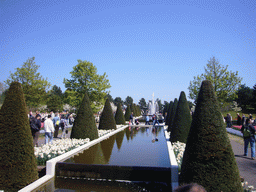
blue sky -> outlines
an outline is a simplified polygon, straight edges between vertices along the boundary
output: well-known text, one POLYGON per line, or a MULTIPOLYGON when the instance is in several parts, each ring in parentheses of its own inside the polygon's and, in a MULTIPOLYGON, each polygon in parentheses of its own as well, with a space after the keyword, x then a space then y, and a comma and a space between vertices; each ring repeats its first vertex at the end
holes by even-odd
POLYGON ((10 72, 15 72, 17 67, 21 67, 26 60, 34 56, 36 64, 40 66, 38 72, 52 84, 60 87, 64 92, 63 78, 71 79, 70 74, 78 59, 92 62, 98 68, 98 74, 106 73, 111 84, 110 93, 113 98, 120 97, 124 100, 129 95, 137 102, 143 97, 148 101, 154 91, 155 97, 169 102, 175 98, 179 98, 180 92, 184 91, 188 97, 188 86, 193 77, 203 73, 208 60, 215 55, 222 65, 229 65, 228 70, 233 72, 238 71, 239 76, 243 78, 242 83, 252 88, 256 81, 256 46, 255 42, 256 22, 256 2, 252 0, 164 0, 155 1, 147 0, 86 0, 82 1, 74 0, 0 0, 0 35, 1 39, 0 44, 0 82, 5 81, 9 76, 10 72))

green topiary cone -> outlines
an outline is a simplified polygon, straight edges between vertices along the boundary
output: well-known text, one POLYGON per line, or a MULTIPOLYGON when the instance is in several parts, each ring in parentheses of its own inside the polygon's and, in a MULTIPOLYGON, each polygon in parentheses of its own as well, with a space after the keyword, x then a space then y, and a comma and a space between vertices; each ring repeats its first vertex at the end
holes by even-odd
POLYGON ((88 96, 86 92, 85 94, 81 104, 74 122, 73 128, 72 129, 70 138, 83 139, 89 138, 91 140, 97 139, 99 137, 98 134, 98 130, 96 126, 95 119, 90 105, 90 101, 88 96))
POLYGON ((128 121, 130 120, 131 110, 129 104, 126 109, 125 116, 125 120, 128 121))
POLYGON ((0 189, 6 191, 17 191, 22 188, 29 184, 38 179, 37 165, 35 155, 34 156, 33 140, 28 118, 25 100, 21 84, 17 82, 13 82, 10 86, 3 104, 0 111, 0 189))
POLYGON ((101 115, 99 125, 99 129, 109 130, 114 129, 116 129, 116 124, 113 113, 109 100, 108 98, 105 103, 105 105, 101 115))
POLYGON ((222 116, 212 84, 209 80, 202 81, 202 83, 198 97, 197 103, 190 130, 187 140, 186 147, 181 168, 181 173, 179 179, 180 184, 187 183, 197 183, 205 187, 207 191, 223 191, 241 192, 243 191, 238 169, 233 151, 226 131, 222 116))
POLYGON ((168 131, 171 132, 172 130, 172 126, 175 115, 176 109, 177 109, 178 101, 176 97, 174 100, 174 101, 171 112, 168 125, 168 131))
POLYGON ((183 143, 186 143, 190 128, 192 119, 190 112, 189 106, 187 101, 185 93, 182 91, 180 95, 175 115, 172 126, 172 131, 170 137, 171 142, 175 142, 179 141, 183 143))
POLYGON ((125 120, 121 105, 122 104, 118 103, 116 112, 115 117, 116 124, 125 124, 125 120))

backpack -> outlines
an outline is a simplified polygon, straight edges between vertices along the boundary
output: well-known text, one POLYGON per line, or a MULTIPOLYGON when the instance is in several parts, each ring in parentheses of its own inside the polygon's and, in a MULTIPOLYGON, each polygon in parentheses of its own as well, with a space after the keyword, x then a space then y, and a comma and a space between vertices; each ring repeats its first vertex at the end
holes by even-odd
POLYGON ((243 137, 248 138, 246 137, 251 137, 252 135, 250 131, 249 126, 245 126, 243 132, 243 137))

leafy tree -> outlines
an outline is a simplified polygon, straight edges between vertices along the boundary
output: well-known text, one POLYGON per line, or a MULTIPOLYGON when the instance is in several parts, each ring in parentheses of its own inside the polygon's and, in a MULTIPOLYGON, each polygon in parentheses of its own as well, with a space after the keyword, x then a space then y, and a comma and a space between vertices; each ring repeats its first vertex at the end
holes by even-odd
MULTIPOLYGON (((239 106, 241 106, 243 110, 250 108, 252 103, 253 97, 253 89, 252 89, 244 84, 240 86, 237 92, 237 94, 238 98, 236 100, 239 106)), ((255 100, 254 101, 255 103, 255 100)))
POLYGON ((133 98, 129 96, 127 96, 125 100, 124 104, 127 106, 131 105, 133 102, 133 98))
POLYGON ((44 104, 46 101, 46 92, 49 87, 50 87, 50 83, 45 79, 41 76, 39 72, 37 72, 40 66, 35 64, 34 59, 35 61, 35 57, 31 57, 33 58, 29 58, 26 62, 25 61, 21 68, 17 68, 15 73, 11 73, 9 79, 8 78, 6 82, 9 86, 12 82, 17 81, 15 82, 20 82, 23 88, 23 90, 27 106, 30 108, 39 106, 39 104, 44 104))
POLYGON ((0 110, 0 153, 0 165, 1 169, 0 174, 0 189, 6 191, 17 191, 22 188, 29 184, 38 179, 37 165, 34 153, 33 141, 27 114, 29 114, 27 110, 24 96, 21 84, 17 82, 11 82, 9 89, 2 107, 0 110))
POLYGON ((139 102, 140 109, 146 109, 147 108, 147 104, 145 98, 141 98, 139 102))
POLYGON ((49 93, 51 95, 55 95, 61 98, 62 99, 63 98, 63 94, 61 88, 55 85, 52 87, 52 91, 51 89, 49 93))
POLYGON ((227 70, 228 66, 224 66, 220 64, 218 60, 213 57, 208 61, 208 62, 205 68, 205 73, 201 74, 202 75, 195 76, 193 81, 190 81, 190 84, 188 88, 189 90, 189 98, 193 99, 196 102, 200 87, 203 80, 209 80, 212 82, 218 101, 223 105, 232 101, 236 98, 236 91, 237 91, 242 79, 238 76, 238 72, 232 72, 227 70))
POLYGON ((198 97, 198 101, 196 107, 187 141, 180 173, 179 182, 180 184, 189 183, 197 183, 203 186, 208 191, 227 191, 242 192, 241 180, 233 151, 226 131, 226 127, 224 124, 223 119, 215 93, 213 85, 209 80, 202 81, 202 85, 198 97))
POLYGON ((172 131, 170 137, 171 142, 175 142, 180 141, 178 142, 186 143, 190 128, 192 119, 190 112, 189 106, 187 101, 185 93, 182 91, 180 95, 175 115, 172 126, 172 131))
POLYGON ((175 97, 174 101, 170 115, 168 126, 168 131, 171 132, 172 130, 172 126, 174 119, 178 103, 177 97, 176 99, 175 97))
POLYGON ((71 76, 71 79, 64 79, 64 84, 67 89, 65 93, 66 95, 66 101, 72 106, 80 106, 80 104, 84 94, 87 93, 91 102, 91 107, 93 111, 93 112, 97 112, 102 105, 104 104, 105 98, 108 92, 106 90, 110 88, 109 79, 108 81, 107 76, 105 72, 102 76, 97 74, 97 69, 91 62, 79 60, 77 65, 73 67, 73 71, 70 72, 71 76))
POLYGON ((62 98, 56 95, 50 95, 47 100, 46 105, 47 103, 47 109, 48 107, 49 111, 57 112, 58 111, 62 111, 63 107, 63 103, 64 104, 62 99, 60 99, 62 98))
POLYGON ((125 116, 125 120, 128 121, 130 120, 131 110, 129 104, 126 109, 125 116))
POLYGON ((116 124, 125 124, 125 119, 122 108, 121 103, 118 103, 116 112, 115 117, 116 124))
POLYGON ((122 107, 124 103, 122 99, 120 98, 122 97, 116 97, 113 102, 114 102, 114 103, 117 107, 118 103, 120 103, 122 107))
POLYGON ((159 112, 162 113, 163 111, 162 110, 163 106, 160 99, 158 98, 157 97, 156 101, 158 105, 159 109, 159 112))
POLYGON ((116 129, 116 124, 112 109, 110 103, 109 99, 107 99, 105 103, 105 105, 100 118, 99 127, 97 128, 101 129, 106 130, 116 129))
POLYGON ((77 116, 75 119, 70 138, 84 139, 88 138, 91 140, 97 139, 99 137, 98 134, 98 130, 96 126, 95 119, 90 105, 90 101, 88 96, 86 92, 82 101, 82 102, 78 111, 77 116))

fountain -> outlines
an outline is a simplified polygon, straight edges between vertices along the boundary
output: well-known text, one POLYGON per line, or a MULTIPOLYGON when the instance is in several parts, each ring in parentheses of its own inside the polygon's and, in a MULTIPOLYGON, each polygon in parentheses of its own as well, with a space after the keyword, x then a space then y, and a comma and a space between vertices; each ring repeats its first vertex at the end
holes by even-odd
POLYGON ((149 101, 149 108, 148 115, 152 116, 152 115, 157 113, 159 109, 158 104, 155 100, 154 102, 154 92, 152 95, 152 99, 153 100, 149 101))

